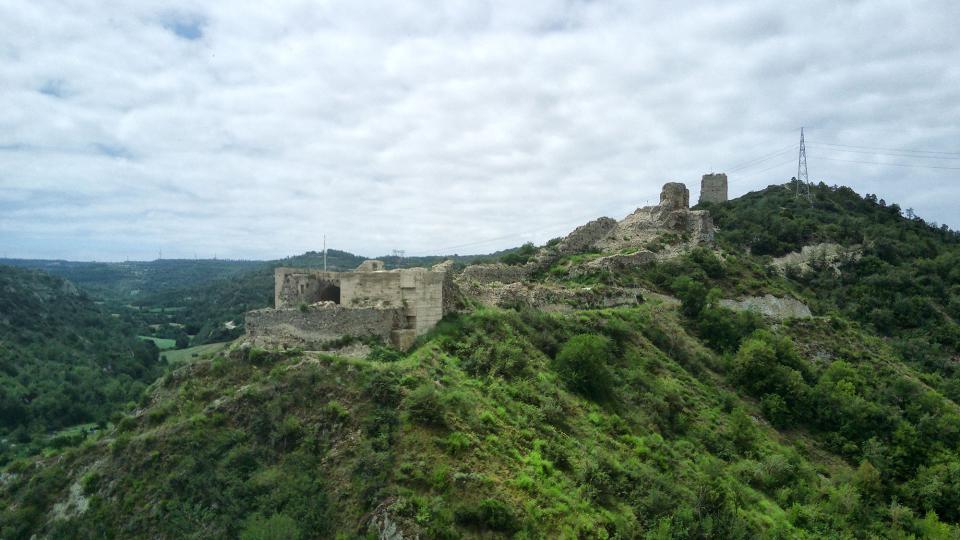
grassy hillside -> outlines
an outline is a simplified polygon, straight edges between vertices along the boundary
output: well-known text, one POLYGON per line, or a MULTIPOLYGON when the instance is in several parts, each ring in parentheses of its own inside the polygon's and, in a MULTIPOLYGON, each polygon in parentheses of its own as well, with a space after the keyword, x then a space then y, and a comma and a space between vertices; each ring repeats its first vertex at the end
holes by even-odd
POLYGON ((0 266, 0 461, 7 462, 12 456, 32 452, 46 445, 66 444, 71 441, 51 438, 53 432, 69 426, 92 422, 104 425, 111 414, 122 405, 137 399, 144 388, 163 373, 155 346, 136 339, 131 328, 108 316, 85 294, 68 281, 40 272, 0 266))
POLYGON ((943 521, 956 522, 957 405, 926 386, 886 345, 855 327, 829 318, 793 324, 743 337, 736 354, 725 356, 703 346, 674 308, 651 304, 639 308, 582 312, 570 315, 484 310, 444 323, 412 353, 394 361, 344 359, 294 351, 282 354, 240 349, 195 363, 161 379, 151 387, 142 408, 98 440, 30 466, 23 462, 11 466, 3 484, 1 525, 4 538, 25 538, 37 531, 59 538, 116 537, 213 538, 294 538, 361 538, 386 519, 405 533, 428 538, 692 538, 948 537, 959 532, 943 521), (776 391, 787 396, 772 407, 776 391))

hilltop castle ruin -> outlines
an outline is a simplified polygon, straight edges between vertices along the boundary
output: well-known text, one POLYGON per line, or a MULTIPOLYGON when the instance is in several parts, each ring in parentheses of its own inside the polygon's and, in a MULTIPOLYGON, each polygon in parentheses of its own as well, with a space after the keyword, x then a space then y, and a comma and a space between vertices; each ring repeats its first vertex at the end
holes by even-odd
POLYGON ((330 272, 319 270, 280 267, 275 269, 275 307, 248 312, 246 319, 247 336, 257 342, 317 346, 348 335, 376 336, 401 349, 409 347, 417 337, 432 328, 443 316, 457 307, 457 295, 446 263, 429 268, 385 270, 383 261, 367 260, 353 272, 330 272))
MULTIPOLYGON (((591 252, 599 254, 572 271, 579 272, 622 270, 674 257, 695 245, 712 242, 715 229, 708 211, 689 209, 689 191, 683 183, 669 182, 663 186, 658 205, 639 208, 619 222, 606 216, 580 226, 564 238, 545 247, 526 265, 510 266, 501 263, 470 265, 454 279, 450 261, 433 267, 386 270, 382 261, 368 260, 351 272, 332 272, 323 270, 279 267, 275 269, 274 307, 247 312, 246 331, 251 342, 260 345, 288 345, 323 348, 345 336, 375 336, 400 349, 408 349, 417 337, 432 329, 444 316, 464 307, 464 293, 478 303, 495 306, 522 305, 552 309, 565 309, 636 304, 641 297, 635 290, 607 287, 603 295, 588 288, 568 289, 556 284, 532 283, 532 279, 573 255, 591 252)), ((703 175, 700 202, 722 202, 727 200, 727 181, 725 173, 703 175)))

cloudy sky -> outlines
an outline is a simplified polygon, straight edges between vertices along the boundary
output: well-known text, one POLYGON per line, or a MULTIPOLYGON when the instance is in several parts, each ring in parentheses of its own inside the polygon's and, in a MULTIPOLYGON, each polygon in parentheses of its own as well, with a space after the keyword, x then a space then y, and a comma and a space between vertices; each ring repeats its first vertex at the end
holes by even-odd
POLYGON ((542 242, 600 214, 620 218, 639 206, 655 203, 663 181, 685 181, 696 199, 700 175, 711 170, 730 172, 732 197, 794 176, 800 126, 807 126, 810 179, 848 185, 911 208, 928 220, 960 227, 960 7, 957 1, 817 1, 794 3, 749 0, 725 2, 556 1, 337 1, 205 2, 0 0, 0 256, 109 260, 189 257, 273 258, 321 248, 324 232, 329 246, 372 256, 403 248, 408 254, 487 252, 529 241, 542 242))

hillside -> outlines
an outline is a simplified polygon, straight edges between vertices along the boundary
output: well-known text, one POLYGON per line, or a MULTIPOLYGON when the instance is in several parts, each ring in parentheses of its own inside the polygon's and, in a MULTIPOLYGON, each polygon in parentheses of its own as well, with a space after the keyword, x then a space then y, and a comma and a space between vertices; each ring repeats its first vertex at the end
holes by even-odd
MULTIPOLYGON (((517 304, 516 309, 479 308, 448 318, 406 353, 375 344, 363 359, 296 350, 266 351, 240 341, 161 377, 114 427, 91 437, 82 445, 15 462, 0 476, 0 538, 17 538, 391 538, 957 538, 960 534, 960 376, 957 372, 960 240, 956 232, 901 215, 900 209, 842 188, 819 185, 812 206, 779 185, 709 209, 719 227, 715 250, 700 247, 672 256, 678 238, 657 238, 645 246, 663 258, 631 266, 597 265, 608 254, 586 251, 553 259, 524 286, 580 291, 643 290, 636 306, 547 312, 517 304), (795 299, 810 305, 813 317, 777 320, 727 308, 726 300, 765 295, 795 299)), ((525 265, 537 250, 521 250, 507 262, 525 265)))
POLYGON ((7 462, 12 456, 27 453, 48 444, 67 444, 73 439, 47 440, 53 431, 83 423, 98 423, 102 426, 120 406, 138 398, 145 387, 163 373, 156 348, 149 344, 135 339, 132 330, 102 311, 88 296, 68 281, 40 272, 0 266, 0 442, 0 461, 7 462))

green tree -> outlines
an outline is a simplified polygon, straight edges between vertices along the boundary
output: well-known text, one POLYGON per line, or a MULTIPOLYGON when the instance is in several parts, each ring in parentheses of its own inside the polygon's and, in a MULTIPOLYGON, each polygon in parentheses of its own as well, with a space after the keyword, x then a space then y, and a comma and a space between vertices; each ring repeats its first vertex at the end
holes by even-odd
POLYGON ((608 338, 594 334, 581 334, 572 337, 564 344, 554 360, 554 368, 569 388, 588 397, 598 400, 606 399, 612 391, 612 377, 607 365, 610 354, 610 342, 608 338))

